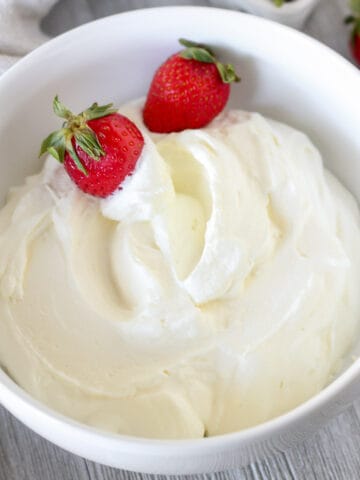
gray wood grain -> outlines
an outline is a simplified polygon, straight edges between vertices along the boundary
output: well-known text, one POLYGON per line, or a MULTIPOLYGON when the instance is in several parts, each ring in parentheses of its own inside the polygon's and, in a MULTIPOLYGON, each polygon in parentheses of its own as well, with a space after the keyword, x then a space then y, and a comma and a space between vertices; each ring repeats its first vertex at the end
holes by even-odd
MULTIPOLYGON (((360 476, 360 400, 335 419, 313 437, 289 451, 252 464, 246 468, 219 474, 181 477, 190 480, 358 480, 360 476)), ((54 446, 26 428, 0 406, 0 480, 168 480, 165 476, 142 475, 109 468, 90 462, 70 454, 54 446)), ((96 18, 130 9, 166 5, 208 5, 207 0, 188 1, 184 0, 165 1, 161 0, 61 0, 43 21, 43 29, 50 35, 55 35, 96 18)), ((306 25, 304 30, 348 58, 347 30, 342 21, 347 11, 347 0, 323 0, 306 25)))

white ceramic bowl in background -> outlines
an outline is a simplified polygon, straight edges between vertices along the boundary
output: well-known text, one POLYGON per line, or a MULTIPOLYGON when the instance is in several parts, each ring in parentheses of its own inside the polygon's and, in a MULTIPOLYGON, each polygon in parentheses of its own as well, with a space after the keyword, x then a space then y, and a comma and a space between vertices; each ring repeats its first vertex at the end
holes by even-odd
MULTIPOLYGON (((40 141, 58 123, 51 111, 52 99, 57 92, 65 103, 79 111, 94 101, 120 103, 145 94, 153 72, 164 59, 179 48, 177 38, 183 37, 216 46, 226 60, 234 61, 243 83, 233 87, 231 102, 236 107, 258 111, 304 130, 319 147, 329 168, 360 198, 360 111, 354 103, 359 94, 360 76, 357 70, 333 51, 298 32, 259 18, 227 10, 193 7, 170 7, 136 11, 99 20, 58 37, 23 59, 0 79, 0 203, 11 185, 21 184, 25 176, 36 171, 41 163, 37 158, 40 141)), ((360 364, 358 360, 350 366, 331 384, 316 396, 289 413, 259 426, 236 433, 198 440, 162 441, 135 438, 98 431, 61 416, 33 399, 0 370, 0 402, 21 421, 44 437, 67 450, 95 461, 116 467, 145 472, 178 474, 217 471, 246 464, 250 461, 286 448, 308 435, 360 394, 360 364)))
POLYGON ((284 3, 281 7, 275 5, 272 0, 210 0, 214 6, 244 10, 250 13, 264 17, 298 29, 302 27, 320 0, 294 0, 288 3, 284 3))

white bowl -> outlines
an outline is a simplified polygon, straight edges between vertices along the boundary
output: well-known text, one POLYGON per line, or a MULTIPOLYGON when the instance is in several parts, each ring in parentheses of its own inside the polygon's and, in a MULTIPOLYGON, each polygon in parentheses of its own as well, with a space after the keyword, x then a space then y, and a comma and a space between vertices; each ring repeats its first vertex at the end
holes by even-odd
POLYGON ((320 0, 294 0, 290 3, 285 3, 280 7, 275 5, 272 0, 209 0, 215 6, 244 10, 253 14, 265 17, 292 27, 300 29, 301 28, 320 0))
MULTIPOLYGON (((18 63, 0 79, 0 158, 1 164, 0 187, 0 202, 11 185, 20 184, 26 176, 41 167, 37 157, 40 141, 57 123, 51 111, 51 101, 56 93, 77 111, 94 101, 120 103, 145 94, 155 67, 178 48, 177 38, 183 37, 217 46, 229 60, 234 60, 243 79, 241 84, 233 88, 231 104, 244 109, 255 110, 291 124, 309 134, 323 153, 327 164, 356 196, 360 199, 360 136, 358 132, 360 111, 355 104, 360 85, 360 76, 357 70, 333 51, 298 32, 262 19, 226 10, 192 7, 176 7, 137 11, 106 18, 81 27, 51 41, 18 63)), ((286 448, 308 435, 360 394, 360 361, 355 361, 331 384, 316 396, 289 413, 259 426, 233 434, 197 440, 159 441, 121 436, 98 431, 61 416, 33 399, 14 383, 4 372, 0 371, 0 401, 14 415, 37 433, 65 449, 92 460, 116 467, 145 472, 176 474, 217 471, 246 464, 250 461, 286 448)))

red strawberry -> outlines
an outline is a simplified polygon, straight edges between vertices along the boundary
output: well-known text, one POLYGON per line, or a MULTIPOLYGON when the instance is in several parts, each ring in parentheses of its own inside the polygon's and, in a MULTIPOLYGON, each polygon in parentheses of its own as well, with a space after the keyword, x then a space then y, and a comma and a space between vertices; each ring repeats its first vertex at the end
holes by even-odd
POLYGON ((101 106, 95 103, 88 109, 76 116, 62 104, 56 95, 53 103, 54 113, 65 120, 61 129, 52 133, 43 141, 40 152, 40 156, 46 152, 54 156, 60 163, 64 163, 65 168, 70 177, 79 188, 86 193, 100 197, 106 197, 115 191, 121 184, 126 177, 132 173, 143 148, 144 142, 143 136, 135 124, 126 117, 117 113, 112 108, 112 104, 101 106))
POLYGON ((350 7, 352 10, 353 14, 349 16, 345 19, 345 23, 354 25, 350 37, 350 48, 353 56, 358 65, 360 66, 360 0, 350 0, 350 7))
POLYGON ((352 37, 350 45, 353 56, 359 66, 360 66, 360 33, 358 33, 352 37))
POLYGON ((212 51, 207 47, 183 39, 179 42, 187 48, 173 55, 159 67, 154 76, 147 97, 143 112, 144 123, 152 132, 165 133, 204 127, 214 119, 224 108, 228 100, 230 92, 230 83, 240 81, 232 65, 225 65, 218 62, 212 51))

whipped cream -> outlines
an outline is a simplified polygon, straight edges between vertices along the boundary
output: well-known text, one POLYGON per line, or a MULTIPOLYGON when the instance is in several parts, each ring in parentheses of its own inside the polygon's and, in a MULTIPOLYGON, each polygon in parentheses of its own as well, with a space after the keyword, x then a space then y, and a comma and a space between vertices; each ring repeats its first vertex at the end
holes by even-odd
POLYGON ((18 383, 39 400, 62 413, 87 424, 115 432, 153 438, 194 438, 234 431, 266 421, 302 403, 327 385, 358 334, 360 319, 360 300, 357 290, 360 280, 360 215, 355 200, 323 166, 320 154, 304 134, 260 115, 238 111, 225 112, 204 129, 155 136, 146 130, 141 119, 142 100, 120 109, 142 130, 146 144, 133 176, 126 179, 121 190, 104 200, 82 194, 55 160, 48 158, 41 173, 28 178, 22 187, 12 189, 0 215, 0 363, 18 383))

